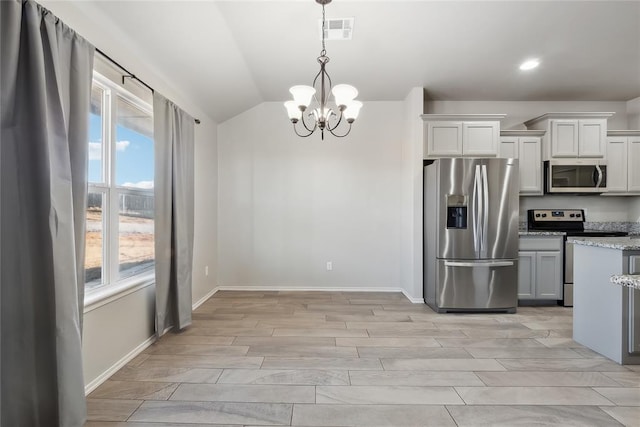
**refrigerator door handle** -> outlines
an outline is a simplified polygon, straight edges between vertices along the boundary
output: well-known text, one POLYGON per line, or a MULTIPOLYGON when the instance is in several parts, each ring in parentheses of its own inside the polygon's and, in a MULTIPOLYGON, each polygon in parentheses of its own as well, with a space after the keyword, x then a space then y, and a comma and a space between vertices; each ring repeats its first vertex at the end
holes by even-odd
POLYGON ((444 264, 447 267, 506 267, 515 265, 513 261, 501 261, 479 262, 467 262, 449 261, 445 261, 444 264))
POLYGON ((481 191, 481 179, 480 177, 481 173, 480 166, 476 164, 472 206, 473 231, 474 245, 474 249, 477 255, 480 249, 480 222, 479 218, 481 217, 481 194, 479 194, 481 191))
POLYGON ((482 228, 482 232, 481 249, 483 252, 487 250, 487 241, 489 213, 489 194, 487 173, 487 169, 486 165, 482 165, 483 203, 482 215, 483 221, 482 228))

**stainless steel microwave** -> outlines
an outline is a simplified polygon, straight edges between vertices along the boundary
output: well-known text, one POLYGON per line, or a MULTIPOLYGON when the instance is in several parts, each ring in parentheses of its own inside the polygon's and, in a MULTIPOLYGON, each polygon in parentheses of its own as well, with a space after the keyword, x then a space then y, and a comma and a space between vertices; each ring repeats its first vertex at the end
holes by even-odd
POLYGON ((599 160, 565 159, 567 160, 552 160, 544 162, 544 181, 545 193, 551 194, 574 193, 602 193, 607 191, 607 161, 599 160))

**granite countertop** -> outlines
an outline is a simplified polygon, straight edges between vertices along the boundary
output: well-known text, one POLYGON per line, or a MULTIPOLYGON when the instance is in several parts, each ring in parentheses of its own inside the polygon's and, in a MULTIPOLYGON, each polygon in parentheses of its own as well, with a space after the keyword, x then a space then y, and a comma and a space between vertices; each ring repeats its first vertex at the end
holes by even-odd
POLYGON ((640 275, 615 275, 610 278, 611 283, 616 284, 622 286, 626 286, 631 288, 640 289, 640 275))
POLYGON ((566 235, 566 232, 556 231, 537 231, 519 230, 519 235, 522 236, 562 236, 566 235))
POLYGON ((577 245, 592 246, 622 250, 640 250, 640 238, 624 237, 571 237, 567 240, 572 241, 577 245))

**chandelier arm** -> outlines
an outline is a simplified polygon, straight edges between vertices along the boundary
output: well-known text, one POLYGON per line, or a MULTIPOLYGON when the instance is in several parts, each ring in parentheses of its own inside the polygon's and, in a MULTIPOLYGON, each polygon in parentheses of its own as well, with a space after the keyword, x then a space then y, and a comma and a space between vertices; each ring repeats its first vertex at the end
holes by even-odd
MULTIPOLYGON (((314 125, 311 129, 309 126, 308 127, 305 118, 305 114, 302 114, 301 117, 300 121, 301 121, 304 127, 307 131, 312 133, 316 130, 317 126, 317 121, 314 121, 314 125)), ((311 116, 311 114, 308 114, 308 116, 311 116)))
POLYGON ((330 125, 328 119, 327 122, 327 129, 331 132, 337 128, 340 124, 342 120, 343 116, 343 112, 341 110, 339 115, 337 123, 332 127, 330 125))
MULTIPOLYGON (((303 134, 299 133, 297 127, 295 123, 293 125, 294 132, 295 132, 297 136, 302 137, 308 137, 314 133, 315 129, 314 130, 310 130, 307 134, 303 134)), ((306 126, 305 127, 306 129, 306 126)))
POLYGON ((335 127, 332 129, 328 129, 331 134, 336 137, 341 138, 346 137, 350 132, 353 124, 349 123, 349 127, 346 133, 342 134, 342 135, 335 133, 334 132, 335 127))

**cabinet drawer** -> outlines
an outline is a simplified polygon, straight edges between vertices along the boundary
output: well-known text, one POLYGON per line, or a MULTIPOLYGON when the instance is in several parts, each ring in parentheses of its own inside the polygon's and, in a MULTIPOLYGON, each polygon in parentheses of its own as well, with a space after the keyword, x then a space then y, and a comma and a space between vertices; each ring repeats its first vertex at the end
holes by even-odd
POLYGON ((519 251, 556 251, 563 250, 563 237, 559 236, 521 236, 519 239, 519 251))

